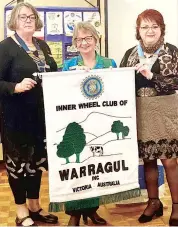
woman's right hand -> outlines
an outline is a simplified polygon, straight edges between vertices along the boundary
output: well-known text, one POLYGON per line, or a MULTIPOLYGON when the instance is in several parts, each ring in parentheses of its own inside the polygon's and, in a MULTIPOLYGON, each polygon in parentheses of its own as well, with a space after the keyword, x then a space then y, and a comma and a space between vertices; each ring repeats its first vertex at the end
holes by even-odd
POLYGON ((36 81, 30 78, 24 78, 21 82, 16 84, 15 88, 14 93, 20 93, 28 91, 32 89, 37 83, 36 81))

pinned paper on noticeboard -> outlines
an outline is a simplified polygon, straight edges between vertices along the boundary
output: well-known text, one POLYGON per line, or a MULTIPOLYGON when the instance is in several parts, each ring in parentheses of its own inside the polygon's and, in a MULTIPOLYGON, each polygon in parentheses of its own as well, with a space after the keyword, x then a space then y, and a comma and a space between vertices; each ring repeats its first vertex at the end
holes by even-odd
POLYGON ((58 68, 61 68, 62 66, 62 42, 54 42, 48 41, 47 43, 49 46, 51 50, 52 54, 53 57, 57 64, 58 68))
POLYGON ((100 37, 101 33, 101 32, 100 28, 101 29, 100 14, 99 12, 84 12, 83 15, 83 20, 86 21, 90 22, 95 28, 97 31, 100 37))
POLYGON ((11 14, 12 10, 7 10, 6 13, 6 30, 7 28, 6 33, 7 38, 8 37, 13 35, 14 33, 14 31, 11 31, 7 26, 7 24, 10 19, 11 14))
POLYGON ((43 28, 42 26, 41 30, 35 32, 34 35, 34 36, 39 38, 44 39, 44 12, 42 11, 38 11, 39 16, 43 24, 43 28))
POLYGON ((74 25, 77 23, 82 21, 82 13, 80 12, 75 12, 67 11, 65 12, 64 13, 64 23, 65 35, 67 36, 71 36, 73 35, 74 25))
POLYGON ((62 19, 63 15, 62 12, 47 12, 46 14, 46 18, 47 34, 50 35, 58 35, 63 34, 63 17, 62 19))

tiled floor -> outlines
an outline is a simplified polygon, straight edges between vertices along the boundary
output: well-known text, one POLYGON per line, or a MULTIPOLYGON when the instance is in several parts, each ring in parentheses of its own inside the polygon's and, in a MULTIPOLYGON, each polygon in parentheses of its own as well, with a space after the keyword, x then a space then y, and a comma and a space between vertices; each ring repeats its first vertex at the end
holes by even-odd
MULTIPOLYGON (((128 207, 123 205, 116 208, 115 204, 109 204, 111 205, 100 206, 98 213, 108 221, 108 226, 141 226, 140 223, 137 220, 143 209, 144 209, 145 205, 140 206, 130 206, 128 207), (117 213, 119 210, 119 214, 117 213)), ((14 219, 15 221, 15 205, 13 199, 7 180, 6 174, 4 170, 0 170, 0 226, 14 226, 15 224, 14 219)), ((146 224, 142 226, 164 226, 168 225, 169 216, 171 211, 171 207, 169 190, 166 184, 166 191, 165 196, 163 200, 165 207, 167 207, 164 211, 164 216, 156 219, 151 222, 146 224)), ((47 173, 44 173, 43 176, 41 190, 41 203, 43 208, 47 210, 49 202, 48 197, 48 177, 47 173)), ((63 226, 67 225, 69 218, 64 212, 59 212, 55 214, 59 217, 59 222, 56 226, 63 226)), ((82 221, 81 220, 81 225, 84 225, 82 221)), ((89 224, 92 225, 91 221, 89 224)), ((43 224, 38 223, 41 225, 43 224)))

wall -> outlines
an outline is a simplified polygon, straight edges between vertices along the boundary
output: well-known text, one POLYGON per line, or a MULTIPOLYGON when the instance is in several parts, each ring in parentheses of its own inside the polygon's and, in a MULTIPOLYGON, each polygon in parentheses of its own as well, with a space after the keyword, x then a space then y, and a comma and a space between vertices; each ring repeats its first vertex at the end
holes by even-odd
MULTIPOLYGON (((83 0, 47 0, 28 0, 28 2, 35 6, 53 6, 70 7, 92 7, 92 6, 83 0)), ((3 38, 4 40, 4 8, 7 3, 11 1, 9 0, 0 0, 0 22, 1 20, 0 27, 0 42, 3 38)), ((104 18, 104 14, 103 16, 104 10, 104 2, 105 1, 101 0, 101 22, 102 20, 101 27, 102 38, 101 41, 101 52, 104 56, 105 52, 105 35, 104 18)), ((97 0, 89 0, 89 2, 95 6, 97 6, 97 0)))
POLYGON ((119 64, 126 50, 134 46, 137 42, 135 38, 135 24, 138 14, 142 12, 143 10, 151 8, 156 9, 163 14, 166 26, 166 33, 165 40, 177 46, 178 46, 178 0, 169 0, 171 1, 165 0, 166 1, 160 0, 108 0, 108 25, 109 23, 108 30, 108 44, 109 56, 114 58, 118 64, 119 64))

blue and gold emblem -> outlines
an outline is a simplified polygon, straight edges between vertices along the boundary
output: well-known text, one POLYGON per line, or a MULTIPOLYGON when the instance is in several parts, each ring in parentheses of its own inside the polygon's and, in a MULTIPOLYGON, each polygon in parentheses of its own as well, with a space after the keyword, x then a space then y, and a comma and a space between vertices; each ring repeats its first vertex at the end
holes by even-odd
POLYGON ((92 75, 88 77, 84 79, 84 80, 81 84, 81 90, 84 96, 89 99, 95 99, 99 97, 103 93, 104 89, 103 81, 102 80, 99 76, 95 75, 92 75))

